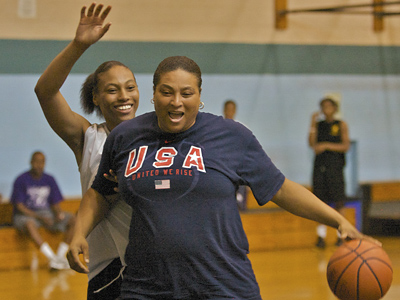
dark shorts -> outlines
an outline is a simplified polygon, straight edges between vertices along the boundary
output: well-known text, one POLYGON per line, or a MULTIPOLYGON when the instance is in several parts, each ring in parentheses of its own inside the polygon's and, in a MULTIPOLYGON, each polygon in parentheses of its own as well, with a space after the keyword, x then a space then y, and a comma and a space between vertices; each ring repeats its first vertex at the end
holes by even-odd
POLYGON ((103 270, 97 275, 89 281, 88 287, 87 298, 89 300, 114 300, 118 298, 120 294, 120 289, 122 280, 122 276, 119 276, 122 268, 121 262, 119 258, 116 258, 103 270))
POLYGON ((339 165, 327 167, 325 166, 315 166, 313 172, 313 193, 320 199, 324 202, 331 205, 335 208, 340 208, 343 206, 346 199, 345 192, 345 184, 343 171, 343 167, 339 165))

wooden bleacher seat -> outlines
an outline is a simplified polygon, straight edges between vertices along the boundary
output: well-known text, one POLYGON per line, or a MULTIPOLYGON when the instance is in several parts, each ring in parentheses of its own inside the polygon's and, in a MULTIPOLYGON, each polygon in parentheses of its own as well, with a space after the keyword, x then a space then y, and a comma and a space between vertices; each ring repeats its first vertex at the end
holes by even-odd
MULTIPOLYGON (((47 267, 47 260, 39 251, 31 240, 25 235, 17 231, 12 225, 12 205, 9 203, 0 203, 0 257, 2 258, 0 261, 0 271, 14 269, 27 269, 31 267, 32 259, 37 258, 39 267, 47 267)), ((41 227, 40 231, 42 235, 52 248, 56 251, 59 243, 63 240, 63 233, 51 233, 41 227)), ((63 210, 68 211, 75 214, 79 207, 80 199, 69 199, 62 202, 61 206, 63 210)))
POLYGON ((400 235, 400 181, 387 181, 383 182, 367 182, 360 185, 364 200, 364 233, 372 235, 400 235))

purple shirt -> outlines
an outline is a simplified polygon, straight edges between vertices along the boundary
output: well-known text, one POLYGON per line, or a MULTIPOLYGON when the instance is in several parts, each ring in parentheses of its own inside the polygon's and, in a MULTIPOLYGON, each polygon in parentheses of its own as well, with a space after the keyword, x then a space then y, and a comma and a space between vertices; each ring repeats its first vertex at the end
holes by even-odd
POLYGON ((57 204, 63 200, 61 193, 57 184, 54 178, 47 174, 43 174, 40 179, 34 179, 29 171, 22 174, 16 179, 14 183, 12 195, 10 201, 15 205, 19 203, 23 204, 28 208, 32 210, 44 210, 49 209, 51 205, 57 204))

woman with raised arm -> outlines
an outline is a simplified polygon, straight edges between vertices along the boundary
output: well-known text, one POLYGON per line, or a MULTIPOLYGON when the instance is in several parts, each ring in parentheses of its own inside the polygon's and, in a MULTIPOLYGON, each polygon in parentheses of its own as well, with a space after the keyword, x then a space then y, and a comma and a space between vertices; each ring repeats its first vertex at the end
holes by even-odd
MULTIPOLYGON (((104 8, 102 4, 97 5, 93 2, 88 8, 84 6, 81 10, 80 21, 74 38, 52 61, 38 80, 35 91, 48 123, 57 134, 64 140, 74 153, 79 168, 83 194, 89 188, 97 171, 103 149, 104 143, 110 131, 123 121, 134 118, 139 102, 139 93, 135 77, 131 70, 120 62, 114 61, 108 61, 100 65, 94 73, 88 76, 81 89, 81 103, 85 112, 89 114, 96 111, 97 115, 104 117, 105 122, 101 124, 92 124, 85 118, 71 109, 60 91, 63 84, 75 63, 88 48, 102 38, 110 28, 111 23, 103 24, 111 9, 111 6, 104 8)), ((128 238, 129 224, 131 216, 131 209, 124 201, 117 201, 108 215, 88 236, 90 247, 91 260, 89 264, 89 274, 88 299, 114 299, 118 297, 120 290, 121 275, 124 264, 123 260, 128 238)), ((84 205, 84 198, 80 206, 84 205)))

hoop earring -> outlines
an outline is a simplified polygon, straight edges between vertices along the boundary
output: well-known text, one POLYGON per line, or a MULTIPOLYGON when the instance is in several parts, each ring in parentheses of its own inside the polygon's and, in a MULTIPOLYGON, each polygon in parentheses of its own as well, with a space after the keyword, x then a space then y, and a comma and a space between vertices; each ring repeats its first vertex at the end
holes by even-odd
POLYGON ((154 103, 154 99, 153 97, 150 101, 153 105, 154 103))
POLYGON ((200 102, 199 109, 203 109, 205 105, 204 104, 203 102, 200 102))

